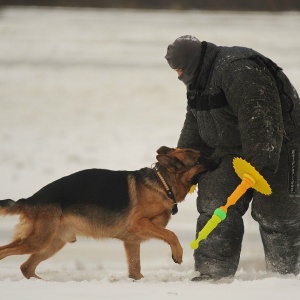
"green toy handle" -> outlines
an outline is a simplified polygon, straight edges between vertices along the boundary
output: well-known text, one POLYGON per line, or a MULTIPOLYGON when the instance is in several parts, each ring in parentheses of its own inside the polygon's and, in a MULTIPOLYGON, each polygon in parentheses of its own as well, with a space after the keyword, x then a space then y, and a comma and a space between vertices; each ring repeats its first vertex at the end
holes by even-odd
POLYGON ((216 228, 219 223, 225 219, 227 215, 225 211, 224 212, 221 208, 217 208, 214 212, 213 216, 211 218, 199 233, 198 236, 198 238, 190 243, 190 247, 195 250, 196 249, 198 248, 200 241, 201 241, 207 238, 208 235, 216 228))

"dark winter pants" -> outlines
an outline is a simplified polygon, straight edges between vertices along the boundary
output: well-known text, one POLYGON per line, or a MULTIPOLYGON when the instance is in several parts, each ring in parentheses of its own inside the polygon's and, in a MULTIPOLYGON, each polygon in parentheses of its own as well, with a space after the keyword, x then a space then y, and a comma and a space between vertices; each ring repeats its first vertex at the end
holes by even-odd
MULTIPOLYGON (((297 275, 300 271, 300 174, 300 149, 299 144, 283 146, 279 167, 277 172, 262 170, 261 173, 271 186, 273 192, 271 196, 265 196, 251 189, 233 206, 228 209, 227 218, 209 235, 207 239, 201 242, 199 248, 194 252, 195 264, 195 269, 202 274, 210 275, 216 277, 226 277, 234 275, 239 263, 242 239, 244 233, 243 216, 247 210, 252 197, 252 216, 258 222, 264 248, 267 271, 283 274, 293 273, 297 275)), ((227 156, 222 159, 220 166, 215 171, 206 173, 200 178, 197 204, 200 215, 197 222, 197 233, 201 230, 212 215, 215 209, 225 204, 228 197, 241 181, 234 171, 232 164, 233 156, 227 156)))

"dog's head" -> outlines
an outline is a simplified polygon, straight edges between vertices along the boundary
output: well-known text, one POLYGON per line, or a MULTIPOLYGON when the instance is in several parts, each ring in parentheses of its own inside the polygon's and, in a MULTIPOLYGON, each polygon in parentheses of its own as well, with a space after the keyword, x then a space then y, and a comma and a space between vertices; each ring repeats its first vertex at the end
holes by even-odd
POLYGON ((170 173, 183 174, 185 175, 184 178, 188 183, 188 180, 191 184, 195 184, 195 176, 207 171, 215 169, 217 166, 215 161, 211 159, 205 157, 201 155, 200 151, 194 149, 186 148, 179 149, 169 148, 165 146, 161 146, 157 151, 158 155, 156 157, 159 163, 167 169, 170 173))

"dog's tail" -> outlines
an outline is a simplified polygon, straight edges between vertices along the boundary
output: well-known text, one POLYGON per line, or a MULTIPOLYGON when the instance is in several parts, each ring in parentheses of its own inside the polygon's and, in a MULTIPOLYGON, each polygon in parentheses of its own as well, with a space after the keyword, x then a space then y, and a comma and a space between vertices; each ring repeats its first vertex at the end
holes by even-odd
POLYGON ((11 215, 20 214, 20 213, 22 209, 22 204, 21 206, 18 200, 17 202, 10 199, 5 199, 7 200, 0 200, 0 215, 11 215))

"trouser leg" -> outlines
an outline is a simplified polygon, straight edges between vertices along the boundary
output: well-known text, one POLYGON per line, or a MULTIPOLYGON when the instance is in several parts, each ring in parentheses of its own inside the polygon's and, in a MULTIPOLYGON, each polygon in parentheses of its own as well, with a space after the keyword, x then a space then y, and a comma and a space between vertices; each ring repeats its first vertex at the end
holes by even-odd
POLYGON ((272 230, 267 229, 260 225, 260 231, 265 252, 266 268, 267 272, 273 272, 283 274, 299 274, 299 269, 300 265, 299 260, 299 242, 300 244, 299 234, 297 231, 289 232, 276 232, 272 230))
MULTIPOLYGON (((199 248, 194 253, 195 265, 195 269, 202 274, 217 278, 234 276, 238 266, 240 257, 242 239, 244 233, 243 216, 247 210, 252 197, 252 190, 249 190, 245 195, 241 197, 237 204, 229 208, 227 218, 217 226, 208 237, 208 238, 200 242, 199 248)), ((212 172, 204 173, 199 181, 197 205, 198 211, 200 215, 197 222, 197 235, 211 217, 215 209, 225 204, 229 196, 241 181, 234 171, 232 164, 233 156, 228 156, 223 158, 218 168, 212 172)))
POLYGON ((254 194, 252 208, 252 216, 259 223, 261 236, 264 248, 266 263, 266 267, 267 271, 283 274, 298 274, 300 270, 300 178, 299 174, 300 170, 299 144, 284 146, 281 155, 280 162, 278 170, 275 174, 271 171, 263 170, 261 172, 264 177, 269 183, 272 189, 272 194, 269 196, 264 196, 256 192, 254 194))

